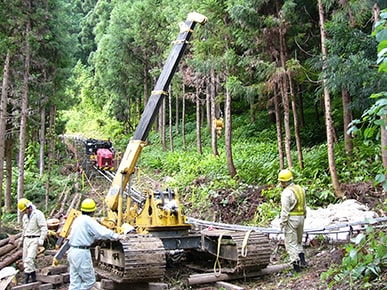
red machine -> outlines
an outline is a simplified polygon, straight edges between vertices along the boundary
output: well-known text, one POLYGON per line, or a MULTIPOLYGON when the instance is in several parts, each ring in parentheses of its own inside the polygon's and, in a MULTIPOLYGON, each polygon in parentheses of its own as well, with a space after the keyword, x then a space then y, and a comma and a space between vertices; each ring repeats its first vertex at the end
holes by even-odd
POLYGON ((97 166, 98 169, 111 171, 115 170, 114 163, 115 151, 110 140, 104 140, 88 139, 85 141, 86 153, 88 157, 88 160, 92 165, 97 166))

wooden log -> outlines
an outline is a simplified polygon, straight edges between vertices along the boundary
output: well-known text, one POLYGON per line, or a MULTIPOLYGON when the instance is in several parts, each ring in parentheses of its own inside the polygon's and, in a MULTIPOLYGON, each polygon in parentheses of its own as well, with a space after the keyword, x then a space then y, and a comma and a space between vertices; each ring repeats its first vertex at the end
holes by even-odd
POLYGON ((2 269, 5 267, 10 265, 22 257, 22 249, 17 249, 17 250, 5 256, 4 257, 0 263, 0 269, 2 269))
POLYGON ((219 281, 215 283, 215 285, 218 289, 219 288, 227 290, 245 290, 245 288, 235 285, 222 281, 219 281))
POLYGON ((108 290, 110 289, 114 289, 114 285, 115 286, 113 281, 111 280, 106 279, 102 279, 98 288, 99 289, 104 289, 108 290))
POLYGON ((117 283, 111 280, 106 279, 102 279, 100 283, 95 284, 93 289, 113 290, 124 290, 128 289, 135 290, 164 290, 168 289, 168 284, 164 283, 153 282, 147 283, 117 283))
POLYGON ((188 285, 192 285, 209 283, 213 283, 219 281, 224 281, 241 279, 246 278, 256 277, 273 274, 281 271, 285 269, 290 268, 290 264, 282 264, 278 265, 272 265, 258 271, 243 274, 221 274, 217 276, 213 273, 207 273, 190 275, 188 279, 188 285))
POLYGON ((38 290, 40 285, 41 285, 41 282, 32 282, 34 283, 30 283, 17 286, 11 288, 11 290, 36 290, 34 289, 38 290))
POLYGON ((54 289, 54 286, 51 284, 44 284, 39 286, 39 290, 49 290, 54 289))
POLYGON ((19 233, 15 235, 10 235, 8 238, 0 240, 0 247, 1 247, 8 244, 9 243, 13 243, 21 237, 22 233, 19 233))
POLYGON ((39 274, 45 275, 54 274, 59 274, 66 273, 68 270, 68 266, 62 265, 64 266, 58 266, 52 267, 54 266, 49 266, 44 268, 39 271, 39 274))
MULTIPOLYGON (((100 290, 104 288, 101 288, 101 282, 96 282, 90 290, 100 290)), ((108 288, 104 289, 107 290, 108 290, 108 288)))
POLYGON ((148 284, 148 290, 164 290, 168 289, 168 284, 159 282, 151 282, 149 283, 148 284))
MULTIPOLYGON (((65 199, 62 203, 62 198, 65 192, 67 193, 67 186, 66 184, 64 188, 60 194, 58 200, 57 198, 57 202, 53 208, 49 215, 49 217, 52 217, 53 216, 56 209, 59 204, 61 206, 59 210, 59 212, 62 210, 60 210, 63 206, 64 208, 64 205, 66 201, 65 199)), ((63 210, 62 211, 63 213, 63 210)))
POLYGON ((17 247, 15 244, 10 243, 6 245, 1 247, 0 250, 0 256, 6 255, 6 254, 11 252, 11 251, 17 247))
POLYGON ((37 280, 42 282, 54 284, 54 285, 58 284, 62 284, 63 282, 63 277, 60 275, 48 275, 48 276, 37 273, 37 280))

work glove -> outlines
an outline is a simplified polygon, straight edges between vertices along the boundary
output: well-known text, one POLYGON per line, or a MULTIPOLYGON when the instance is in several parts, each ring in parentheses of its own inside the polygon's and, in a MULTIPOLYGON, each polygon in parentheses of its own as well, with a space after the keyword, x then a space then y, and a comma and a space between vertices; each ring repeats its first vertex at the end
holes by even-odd
POLYGON ((40 239, 39 238, 38 243, 39 246, 43 246, 44 242, 44 240, 40 239))
POLYGON ((55 258, 53 258, 52 266, 55 267, 59 265, 59 260, 55 258))
POLYGON ((117 236, 117 240, 126 240, 127 238, 127 236, 125 235, 121 235, 121 234, 117 236))

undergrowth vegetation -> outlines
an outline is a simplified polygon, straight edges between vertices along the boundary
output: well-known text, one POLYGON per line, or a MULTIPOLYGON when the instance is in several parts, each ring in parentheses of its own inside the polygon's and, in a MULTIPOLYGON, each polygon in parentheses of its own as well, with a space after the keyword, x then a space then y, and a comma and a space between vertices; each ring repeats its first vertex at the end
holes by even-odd
POLYGON ((340 267, 332 267, 326 272, 322 273, 321 279, 327 282, 328 289, 375 289, 375 286, 380 286, 380 289, 386 289, 386 284, 381 275, 387 268, 387 250, 386 246, 387 242, 387 234, 379 229, 368 226, 365 233, 361 233, 352 239, 352 243, 348 244, 345 248, 345 256, 340 267))

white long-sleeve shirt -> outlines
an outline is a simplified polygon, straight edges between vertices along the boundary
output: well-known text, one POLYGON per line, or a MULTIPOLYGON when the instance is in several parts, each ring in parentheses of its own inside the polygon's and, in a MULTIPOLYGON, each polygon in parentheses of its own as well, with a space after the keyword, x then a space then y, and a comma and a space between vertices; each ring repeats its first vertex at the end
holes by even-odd
POLYGON ((118 240, 119 235, 115 233, 111 230, 98 223, 97 221, 90 216, 83 214, 76 218, 73 223, 69 237, 69 242, 70 246, 89 246, 94 243, 94 241, 99 239, 103 239, 118 240))
POLYGON ((32 206, 32 210, 30 214, 24 214, 22 219, 23 225, 23 229, 22 238, 29 237, 39 237, 39 244, 43 244, 48 232, 48 230, 46 220, 44 214, 33 205, 32 206))

